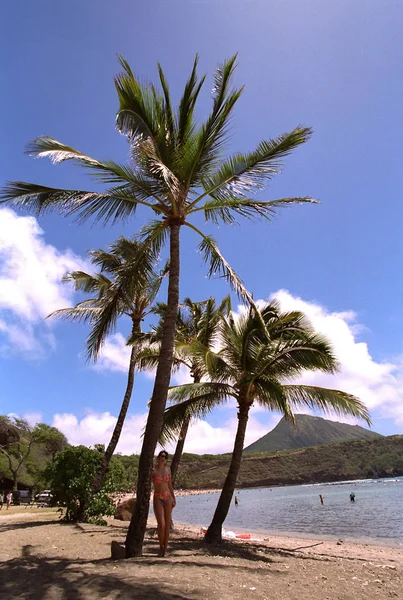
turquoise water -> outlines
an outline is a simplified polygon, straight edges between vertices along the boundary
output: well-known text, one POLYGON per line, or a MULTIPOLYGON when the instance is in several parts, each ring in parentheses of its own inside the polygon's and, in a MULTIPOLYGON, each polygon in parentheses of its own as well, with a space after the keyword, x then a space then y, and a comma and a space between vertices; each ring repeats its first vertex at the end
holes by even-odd
MULTIPOLYGON (((346 539, 358 539, 403 546, 403 477, 394 479, 370 480, 327 484, 250 489, 237 491, 239 506, 232 504, 223 529, 239 532, 287 533, 291 534, 339 537, 346 539), (357 497, 355 503, 349 502, 349 494, 353 491, 357 497), (324 496, 324 505, 320 504, 319 493, 324 496)), ((219 497, 218 493, 177 497, 177 506, 174 512, 174 519, 181 523, 206 526, 210 523, 219 497)))

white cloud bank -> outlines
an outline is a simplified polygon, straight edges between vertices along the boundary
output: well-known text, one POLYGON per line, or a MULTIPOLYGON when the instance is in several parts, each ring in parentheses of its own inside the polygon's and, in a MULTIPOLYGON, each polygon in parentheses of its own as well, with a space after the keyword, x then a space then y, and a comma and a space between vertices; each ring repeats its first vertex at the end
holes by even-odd
MULTIPOLYGON (((353 311, 341 312, 330 312, 319 304, 294 297, 287 290, 281 290, 270 296, 278 300, 283 310, 300 310, 306 314, 316 331, 325 335, 331 342, 336 356, 340 364, 340 371, 334 375, 327 375, 319 373, 306 373, 303 378, 303 382, 308 385, 316 385, 338 389, 355 395, 367 405, 371 412, 382 412, 383 417, 393 419, 397 425, 403 426, 403 364, 401 360, 382 362, 375 361, 371 355, 367 343, 358 339, 366 331, 357 321, 357 316, 353 311)), ((348 419, 338 419, 344 421, 348 419)))
MULTIPOLYGON (((108 444, 117 418, 108 412, 101 413, 92 411, 80 420, 73 413, 61 413, 54 415, 52 425, 62 431, 72 445, 82 444, 89 446, 100 443, 108 444)), ((192 424, 189 430, 185 447, 185 452, 203 453, 224 453, 232 450, 236 428, 236 414, 234 409, 230 418, 226 418, 220 426, 214 426, 204 421, 198 421, 192 424)), ((129 416, 126 420, 118 446, 116 451, 125 454, 139 453, 141 449, 142 435, 146 421, 147 413, 129 416)), ((246 441, 246 446, 263 435, 277 423, 278 418, 272 417, 268 414, 264 424, 257 420, 252 412, 249 419, 246 441)), ((174 450, 174 444, 169 444, 166 449, 171 452, 174 450)))
MULTIPOLYGON (((108 412, 99 413, 90 411, 85 417, 80 420, 72 413, 59 413, 54 415, 52 425, 62 431, 72 445, 79 445, 81 444, 89 446, 100 443, 108 444, 110 440, 116 422, 116 418, 108 412)), ((146 420, 146 414, 130 415, 126 419, 123 432, 121 438, 117 447, 117 451, 126 454, 138 453, 141 448, 142 439, 141 436, 146 420)))
POLYGON ((0 216, 0 351, 3 355, 10 352, 22 354, 30 358, 40 358, 55 345, 55 339, 45 318, 54 310, 71 305, 73 291, 71 287, 61 283, 61 279, 66 272, 84 267, 84 261, 70 250, 60 251, 45 242, 43 236, 43 231, 34 217, 17 215, 12 209, 1 208, 0 216))

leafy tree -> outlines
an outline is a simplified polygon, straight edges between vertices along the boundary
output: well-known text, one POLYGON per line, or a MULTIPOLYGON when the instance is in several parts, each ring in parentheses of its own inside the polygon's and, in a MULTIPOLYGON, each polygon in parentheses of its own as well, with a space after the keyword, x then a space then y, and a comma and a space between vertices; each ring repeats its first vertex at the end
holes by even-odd
POLYGON ((46 450, 51 456, 52 460, 54 460, 56 453, 62 451, 68 444, 67 440, 63 433, 56 428, 48 425, 44 423, 39 423, 36 427, 36 442, 43 444, 46 450))
POLYGON ((54 502, 66 507, 65 521, 80 521, 100 516, 113 514, 114 509, 113 504, 108 495, 126 486, 126 480, 124 470, 120 462, 115 457, 111 459, 108 471, 101 490, 95 494, 90 503, 91 489, 91 483, 100 466, 102 455, 98 450, 83 446, 67 447, 57 454, 54 461, 48 465, 45 475, 52 493, 54 502))
MULTIPOLYGON (((159 360, 140 457, 136 507, 126 541, 127 557, 141 555, 148 514, 154 453, 162 425, 172 366, 176 320, 179 300, 180 232, 182 227, 187 227, 201 237, 199 249, 209 265, 209 275, 219 273, 227 279, 241 296, 253 304, 253 300, 234 271, 221 254, 215 240, 192 223, 191 216, 203 213, 206 220, 215 223, 233 224, 238 217, 270 219, 280 206, 314 200, 306 197, 263 201, 252 198, 253 192, 263 189, 265 183, 279 172, 283 159, 310 138, 311 129, 299 127, 274 139, 261 141, 253 152, 223 158, 223 149, 228 139, 229 121, 243 89, 232 89, 231 82, 236 60, 234 56, 219 66, 215 73, 211 112, 203 123, 198 122, 195 115, 196 104, 206 76, 197 78, 197 56, 177 108, 173 108, 167 81, 159 64, 158 68, 161 89, 137 80, 128 63, 120 57, 123 72, 114 79, 120 104, 117 116, 117 127, 127 138, 130 144, 132 164, 128 166, 109 161, 99 161, 49 137, 38 138, 29 145, 28 152, 36 156, 47 156, 56 163, 71 160, 85 167, 107 187, 102 193, 79 189, 61 189, 23 182, 10 183, 2 190, 1 199, 29 208, 39 214, 54 210, 66 215, 77 215, 82 221, 91 217, 106 222, 118 222, 133 216, 138 206, 143 206, 152 211, 154 219, 141 230, 141 237, 145 243, 144 248, 153 248, 157 253, 168 240, 170 264, 167 306, 159 360)), ((134 272, 143 260, 140 255, 133 267, 134 272)))
POLYGON ((140 242, 121 237, 109 247, 108 251, 98 250, 90 252, 93 265, 102 269, 92 275, 82 271, 76 271, 68 274, 63 280, 74 282, 77 291, 93 294, 92 298, 82 301, 74 307, 55 311, 51 316, 90 324, 91 328, 86 342, 88 359, 96 361, 108 335, 114 332, 119 318, 126 315, 131 321, 131 339, 132 347, 128 367, 127 384, 120 411, 109 443, 103 454, 103 458, 91 484, 91 495, 98 493, 101 488, 112 456, 118 443, 132 396, 137 355, 142 344, 141 323, 149 312, 158 293, 163 278, 167 272, 167 267, 160 273, 154 272, 157 257, 150 248, 145 249, 140 242), (137 262, 139 253, 142 257, 141 266, 137 262))
MULTIPOLYGON (((236 316, 232 314, 221 322, 220 343, 221 349, 216 353, 200 348, 199 361, 207 366, 210 381, 173 387, 170 391, 170 398, 179 403, 166 410, 165 425, 177 432, 185 421, 193 417, 203 417, 216 406, 223 403, 231 397, 236 400, 238 408, 238 424, 231 461, 213 519, 204 539, 209 542, 221 542, 222 527, 229 510, 241 462, 249 412, 254 402, 270 410, 279 410, 286 418, 293 419, 295 408, 331 410, 339 414, 350 415, 362 418, 370 424, 367 408, 357 398, 341 391, 290 383, 306 370, 318 370, 330 374, 337 370, 337 363, 328 340, 314 332, 303 314, 299 312, 282 313, 276 301, 262 307, 261 312, 265 327, 252 308, 236 316)), ((194 347, 195 356, 197 351, 197 343, 194 347)))
POLYGON ((0 452, 6 457, 9 471, 13 481, 13 490, 18 490, 18 477, 21 469, 24 465, 29 457, 33 445, 38 439, 38 426, 32 428, 26 420, 18 418, 12 418, 5 416, 0 416, 0 436, 1 440, 0 447, 0 452))
POLYGON ((42 446, 46 453, 53 459, 56 453, 62 449, 67 445, 67 440, 63 434, 57 429, 42 423, 32 426, 24 419, 4 416, 0 416, 0 453, 5 457, 8 471, 13 481, 13 489, 17 490, 19 477, 23 471, 25 476, 29 475, 32 481, 40 480, 40 474, 38 473, 40 465, 34 464, 39 462, 38 450, 42 446))

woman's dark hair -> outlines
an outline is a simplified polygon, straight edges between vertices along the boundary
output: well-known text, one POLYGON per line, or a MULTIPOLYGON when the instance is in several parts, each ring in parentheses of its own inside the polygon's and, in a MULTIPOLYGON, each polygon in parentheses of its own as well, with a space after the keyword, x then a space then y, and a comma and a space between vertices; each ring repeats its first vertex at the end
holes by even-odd
POLYGON ((160 456, 165 455, 165 458, 168 459, 168 455, 169 456, 167 451, 163 450, 161 450, 158 455, 159 458, 160 456))

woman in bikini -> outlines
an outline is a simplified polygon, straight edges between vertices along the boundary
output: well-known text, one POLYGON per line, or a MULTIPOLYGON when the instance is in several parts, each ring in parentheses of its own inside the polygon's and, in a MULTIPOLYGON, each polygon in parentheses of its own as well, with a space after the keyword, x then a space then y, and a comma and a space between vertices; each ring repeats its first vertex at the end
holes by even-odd
POLYGON ((166 465, 168 454, 164 449, 158 455, 157 460, 157 464, 153 471, 152 477, 154 488, 153 505, 155 514, 157 521, 160 548, 159 557, 165 556, 167 546, 169 537, 172 511, 176 504, 176 501, 172 485, 170 469, 166 465))

